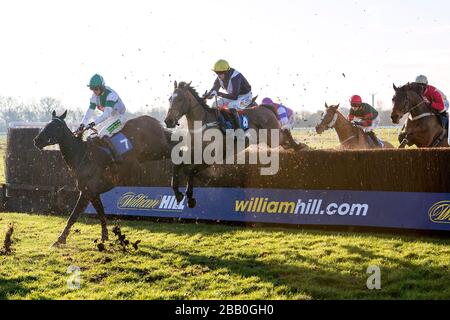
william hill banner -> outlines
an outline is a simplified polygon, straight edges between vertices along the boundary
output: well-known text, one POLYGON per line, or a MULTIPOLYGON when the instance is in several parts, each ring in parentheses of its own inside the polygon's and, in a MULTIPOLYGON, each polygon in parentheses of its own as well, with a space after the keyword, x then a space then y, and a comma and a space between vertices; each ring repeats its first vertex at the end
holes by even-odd
MULTIPOLYGON (((189 210, 185 200, 177 204, 171 188, 143 187, 118 187, 101 196, 105 207, 105 211, 109 214, 154 217, 169 217, 190 219, 209 220, 274 223, 304 225, 328 225, 361 226, 431 230, 443 230, 450 231, 450 193, 417 193, 385 192, 318 190, 250 189, 234 188, 195 188, 195 196, 197 203, 197 207, 189 210)), ((86 213, 96 213, 91 205, 87 208, 86 213)))

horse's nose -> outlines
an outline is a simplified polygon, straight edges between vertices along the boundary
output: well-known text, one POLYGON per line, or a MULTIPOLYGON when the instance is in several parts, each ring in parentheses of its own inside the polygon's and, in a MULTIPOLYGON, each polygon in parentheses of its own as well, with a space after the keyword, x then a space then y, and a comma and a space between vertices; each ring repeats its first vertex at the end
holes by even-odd
POLYGON ((164 121, 167 127, 168 128, 172 128, 174 127, 173 122, 171 119, 167 118, 164 120, 164 121))
POLYGON ((316 125, 315 129, 317 134, 318 132, 320 134, 321 133, 320 130, 320 126, 318 125, 316 125))
POLYGON ((39 137, 35 137, 33 140, 34 144, 34 146, 40 150, 42 150, 42 146, 40 142, 41 138, 40 140, 39 137))
POLYGON ((393 114, 391 114, 391 119, 394 124, 398 124, 399 121, 397 115, 393 114))

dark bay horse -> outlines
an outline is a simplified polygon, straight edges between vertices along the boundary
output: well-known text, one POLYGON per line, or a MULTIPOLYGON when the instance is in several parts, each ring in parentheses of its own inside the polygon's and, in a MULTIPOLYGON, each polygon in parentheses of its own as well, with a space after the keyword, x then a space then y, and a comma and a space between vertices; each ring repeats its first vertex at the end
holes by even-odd
MULTIPOLYGON (((195 89, 191 87, 190 83, 181 82, 179 85, 175 81, 174 91, 170 99, 170 106, 165 121, 168 128, 174 128, 182 117, 186 116, 189 132, 192 137, 195 131, 194 122, 201 122, 202 126, 200 130, 204 133, 211 129, 219 129, 219 113, 218 109, 209 107, 206 103, 204 99, 199 96, 195 89)), ((295 142, 289 130, 282 130, 276 112, 272 107, 266 106, 261 106, 244 109, 241 113, 248 118, 248 127, 258 133, 262 128, 267 130, 278 129, 278 140, 280 145, 287 149, 299 150, 309 148, 304 144, 295 142)), ((179 203, 183 198, 183 194, 179 190, 179 176, 180 170, 185 173, 188 178, 186 193, 188 205, 191 208, 195 207, 196 202, 193 196, 193 180, 195 175, 210 165, 203 163, 201 164, 188 164, 174 165, 172 181, 172 187, 179 203)), ((266 144, 271 148, 270 133, 266 144)), ((223 145, 225 143, 225 135, 221 136, 223 145)), ((201 145, 203 149, 209 143, 201 145)), ((194 147, 192 143, 190 147, 193 151, 194 147)), ((249 146, 246 142, 245 148, 249 146)), ((191 142, 195 138, 190 138, 191 142)))
POLYGON ((149 116, 142 116, 127 121, 121 131, 129 140, 133 147, 129 152, 124 154, 124 163, 108 165, 109 156, 99 148, 92 143, 83 141, 81 137, 73 134, 64 121, 68 111, 58 117, 53 110, 52 119, 34 139, 35 146, 40 149, 50 145, 58 144, 64 160, 75 178, 80 193, 76 204, 68 220, 65 228, 53 246, 64 244, 72 226, 91 201, 100 220, 102 229, 101 238, 105 242, 108 238, 108 233, 104 208, 99 195, 108 191, 117 185, 126 184, 130 168, 134 164, 142 162, 170 158, 170 133, 164 129, 158 120, 149 116))
MULTIPOLYGON (((326 109, 321 121, 316 127, 316 132, 321 135, 326 130, 333 128, 336 130, 342 149, 366 149, 377 148, 369 143, 367 135, 359 128, 355 126, 349 121, 338 111, 339 105, 333 106, 328 106, 325 102, 325 107, 326 109)), ((388 142, 383 141, 384 147, 382 148, 394 148, 394 146, 388 142)))
POLYGON ((409 83, 399 88, 394 85, 395 94, 393 98, 393 109, 391 115, 392 122, 396 125, 405 114, 410 114, 405 124, 404 131, 399 136, 400 148, 404 148, 406 145, 410 146, 415 145, 419 148, 436 147, 449 147, 447 140, 447 133, 440 123, 439 116, 436 112, 422 96, 422 89, 420 84, 413 83, 409 83))

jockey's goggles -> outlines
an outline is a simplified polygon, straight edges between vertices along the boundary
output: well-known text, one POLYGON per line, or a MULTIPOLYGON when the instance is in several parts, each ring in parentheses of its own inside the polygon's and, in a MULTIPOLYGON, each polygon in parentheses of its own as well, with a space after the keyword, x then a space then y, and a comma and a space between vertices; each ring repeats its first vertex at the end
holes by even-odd
POLYGON ((362 104, 355 103, 351 103, 351 107, 354 108, 358 108, 362 106, 362 104))
POLYGON ((90 90, 95 91, 101 91, 101 87, 97 86, 95 87, 90 87, 90 90))

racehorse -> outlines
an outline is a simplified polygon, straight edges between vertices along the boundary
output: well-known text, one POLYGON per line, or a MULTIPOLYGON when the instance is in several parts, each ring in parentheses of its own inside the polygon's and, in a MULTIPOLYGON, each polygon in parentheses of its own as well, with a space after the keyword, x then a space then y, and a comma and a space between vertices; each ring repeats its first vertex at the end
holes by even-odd
POLYGON ((409 116, 405 123, 404 130, 399 136, 400 148, 404 148, 406 145, 410 146, 415 145, 420 148, 435 147, 449 147, 446 136, 447 133, 440 123, 439 116, 436 112, 422 96, 422 90, 419 84, 413 83, 409 83, 399 88, 394 85, 395 94, 393 98, 393 109, 391 115, 392 123, 397 124, 404 115, 409 113, 409 116))
MULTIPOLYGON (((170 106, 165 121, 168 128, 175 128, 181 118, 186 115, 189 132, 191 136, 191 151, 193 148, 194 122, 201 122, 202 126, 202 134, 213 128, 220 129, 219 121, 220 117, 219 110, 208 106, 203 98, 200 97, 190 83, 181 82, 179 85, 175 81, 174 86, 174 91, 170 99, 170 106)), ((263 106, 252 107, 239 112, 248 119, 248 128, 258 132, 262 129, 270 130, 275 129, 279 129, 279 144, 285 148, 289 149, 299 150, 309 148, 304 144, 295 142, 289 130, 282 130, 278 118, 276 111, 270 106, 263 106)), ((179 174, 181 169, 185 173, 188 178, 186 193, 189 208, 195 207, 196 201, 193 195, 193 181, 195 174, 209 166, 205 163, 188 165, 183 163, 174 165, 172 180, 172 185, 177 201, 180 202, 183 198, 183 193, 179 191, 179 174)), ((271 148, 270 133, 266 144, 271 148)), ((225 135, 221 143, 225 144, 225 135)), ((245 148, 249 146, 246 142, 245 148)), ((201 145, 204 149, 205 144, 201 145)))
POLYGON ((71 173, 76 179, 77 187, 80 192, 77 202, 68 220, 65 228, 53 246, 65 244, 71 228, 81 214, 91 202, 96 211, 100 221, 102 230, 101 235, 102 242, 108 240, 108 233, 104 209, 100 195, 110 190, 115 186, 126 184, 130 166, 146 161, 158 160, 170 157, 170 133, 164 129, 158 120, 149 116, 141 116, 127 121, 120 133, 124 134, 129 151, 124 154, 124 163, 109 165, 111 156, 93 143, 82 140, 81 134, 77 135, 70 130, 64 120, 67 114, 67 110, 60 116, 55 116, 57 112, 53 111, 51 120, 34 139, 35 146, 40 149, 50 145, 59 144, 60 152, 71 173))
MULTIPOLYGON (((329 106, 325 102, 325 107, 326 109, 321 121, 316 127, 316 132, 321 135, 326 130, 333 128, 336 130, 342 149, 367 149, 376 148, 373 144, 369 143, 367 135, 359 128, 355 126, 349 121, 338 111, 339 105, 329 106)), ((382 148, 394 148, 393 145, 388 142, 383 141, 384 147, 382 148)))

